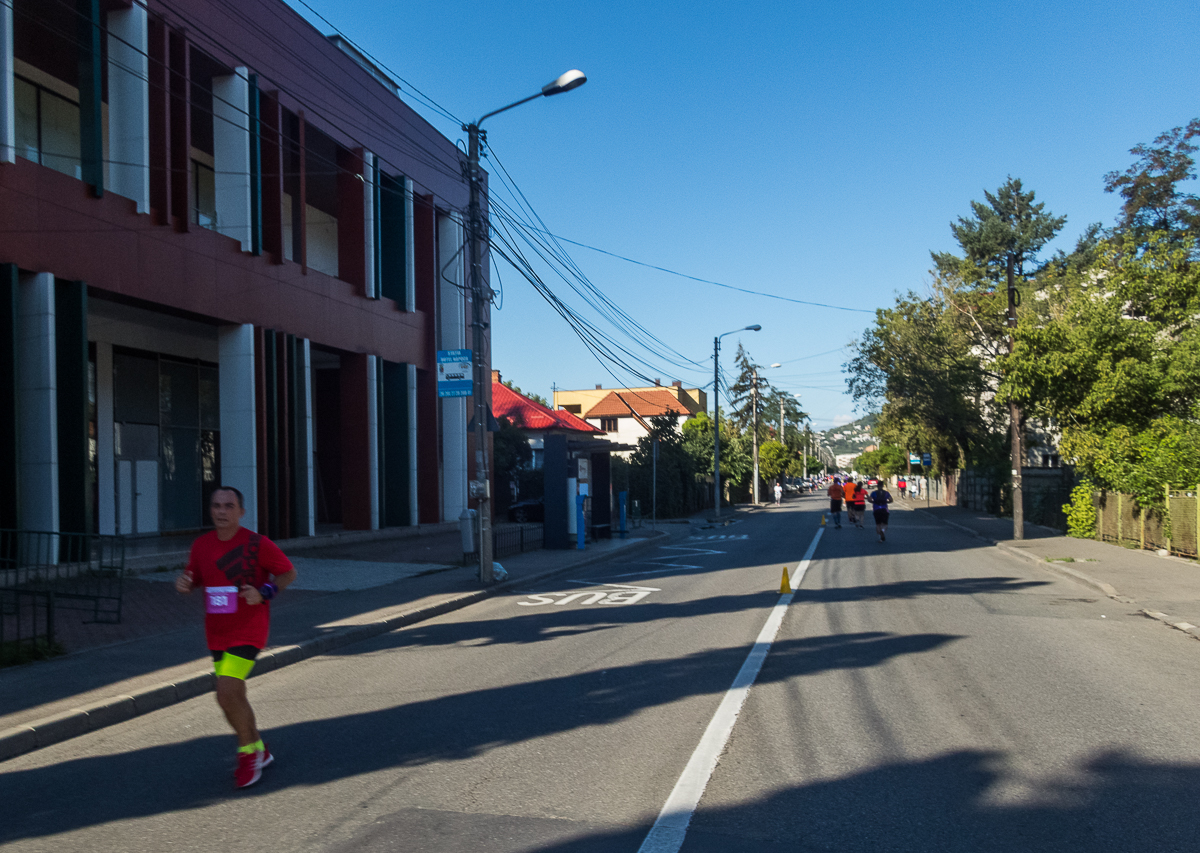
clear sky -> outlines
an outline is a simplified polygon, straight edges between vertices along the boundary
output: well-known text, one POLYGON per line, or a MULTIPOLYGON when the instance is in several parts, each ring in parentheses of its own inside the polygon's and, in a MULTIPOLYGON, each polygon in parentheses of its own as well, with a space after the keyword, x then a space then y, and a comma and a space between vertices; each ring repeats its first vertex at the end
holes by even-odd
MULTIPOLYGON (((472 119, 534 92, 568 68, 582 68, 590 82, 573 92, 523 105, 484 124, 494 154, 553 234, 679 273, 802 300, 871 311, 927 284, 931 250, 956 250, 948 224, 1012 174, 1068 222, 1054 248, 1069 249, 1089 222, 1113 223, 1119 199, 1103 192, 1103 174, 1132 164, 1129 148, 1200 115, 1200 4, 1192 0, 941 2, 602 2, 562 6, 532 2, 305 0, 341 31, 459 119, 472 119)), ((764 329, 739 336, 760 364, 786 363, 765 374, 776 386, 798 394, 819 429, 857 417, 841 371, 847 345, 871 322, 872 314, 805 306, 736 292, 640 267, 568 243, 572 258, 594 284, 640 323, 695 364, 684 370, 659 357, 649 375, 711 386, 713 335, 758 322, 764 329)), ((500 264, 504 306, 494 316, 493 365, 523 389, 550 397, 551 387, 578 388, 634 382, 627 373, 609 374, 516 271, 500 264)), ((465 137, 458 126, 402 95, 452 140, 465 137)), ((566 283, 542 268, 548 285, 566 301, 583 306, 566 283)), ((739 335, 725 337, 721 365, 729 372, 739 335)), ((494 162, 486 162, 497 198, 506 200, 494 162)), ((287 1, 328 33, 299 0, 287 1)))

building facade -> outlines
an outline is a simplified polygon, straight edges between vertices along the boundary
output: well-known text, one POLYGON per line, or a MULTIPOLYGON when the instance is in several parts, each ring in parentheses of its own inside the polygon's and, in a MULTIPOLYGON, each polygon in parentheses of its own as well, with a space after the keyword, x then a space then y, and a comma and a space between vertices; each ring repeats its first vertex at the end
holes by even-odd
POLYGON ((280 0, 14 0, 0 5, 0 528, 148 535, 205 527, 208 493, 221 482, 245 493, 247 526, 277 538, 311 535, 323 526, 362 530, 456 519, 468 503, 470 398, 437 398, 436 350, 466 348, 472 307, 466 295, 462 215, 469 193, 457 147, 406 105, 395 83, 343 40, 326 38, 280 0))
MULTIPOLYGON (((617 444, 633 446, 643 437, 650 433, 650 417, 670 414, 676 418, 678 427, 698 412, 706 411, 706 393, 699 389, 685 389, 678 380, 669 386, 655 385, 650 387, 605 389, 598 383, 594 389, 576 390, 554 390, 554 409, 563 409, 584 419, 587 423, 604 431, 617 444)), ((628 456, 632 451, 620 451, 618 455, 628 456)))

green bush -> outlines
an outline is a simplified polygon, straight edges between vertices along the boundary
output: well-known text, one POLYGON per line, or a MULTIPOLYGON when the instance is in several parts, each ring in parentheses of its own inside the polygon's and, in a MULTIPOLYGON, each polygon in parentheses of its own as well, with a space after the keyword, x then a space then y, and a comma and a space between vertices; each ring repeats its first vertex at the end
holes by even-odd
POLYGON ((1076 538, 1094 538, 1096 533, 1097 517, 1096 509, 1093 501, 1094 485, 1088 481, 1083 481, 1072 490, 1070 503, 1063 505, 1063 511, 1067 517, 1067 531, 1069 536, 1076 538))

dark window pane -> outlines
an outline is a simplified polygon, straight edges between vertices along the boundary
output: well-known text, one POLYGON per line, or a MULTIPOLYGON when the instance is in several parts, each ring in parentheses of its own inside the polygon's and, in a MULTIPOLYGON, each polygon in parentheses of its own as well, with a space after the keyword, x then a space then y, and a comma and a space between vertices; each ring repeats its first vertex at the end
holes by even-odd
POLYGON ((159 429, 155 426, 123 423, 118 422, 114 425, 115 455, 120 458, 136 460, 154 460, 158 458, 159 445, 158 438, 159 429))
POLYGON ((159 421, 158 395, 159 387, 157 359, 125 353, 114 353, 114 419, 119 422, 157 425, 159 421))
POLYGON ((199 367, 199 391, 200 425, 201 429, 219 430, 220 424, 218 372, 217 368, 199 367))
POLYGON ((162 426, 199 427, 199 394, 197 368, 195 364, 185 364, 164 359, 161 363, 159 387, 159 400, 162 426))
POLYGON ((201 506, 202 495, 199 432, 194 429, 173 428, 162 430, 160 473, 160 507, 163 530, 196 529, 202 525, 201 506))

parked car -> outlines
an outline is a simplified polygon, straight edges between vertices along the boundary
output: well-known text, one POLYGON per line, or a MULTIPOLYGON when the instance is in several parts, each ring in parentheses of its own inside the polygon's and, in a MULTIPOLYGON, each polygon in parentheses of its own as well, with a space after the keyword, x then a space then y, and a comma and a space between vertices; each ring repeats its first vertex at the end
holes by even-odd
POLYGON ((544 522, 544 498, 538 497, 517 501, 508 507, 507 516, 509 521, 517 523, 536 522, 544 522))

